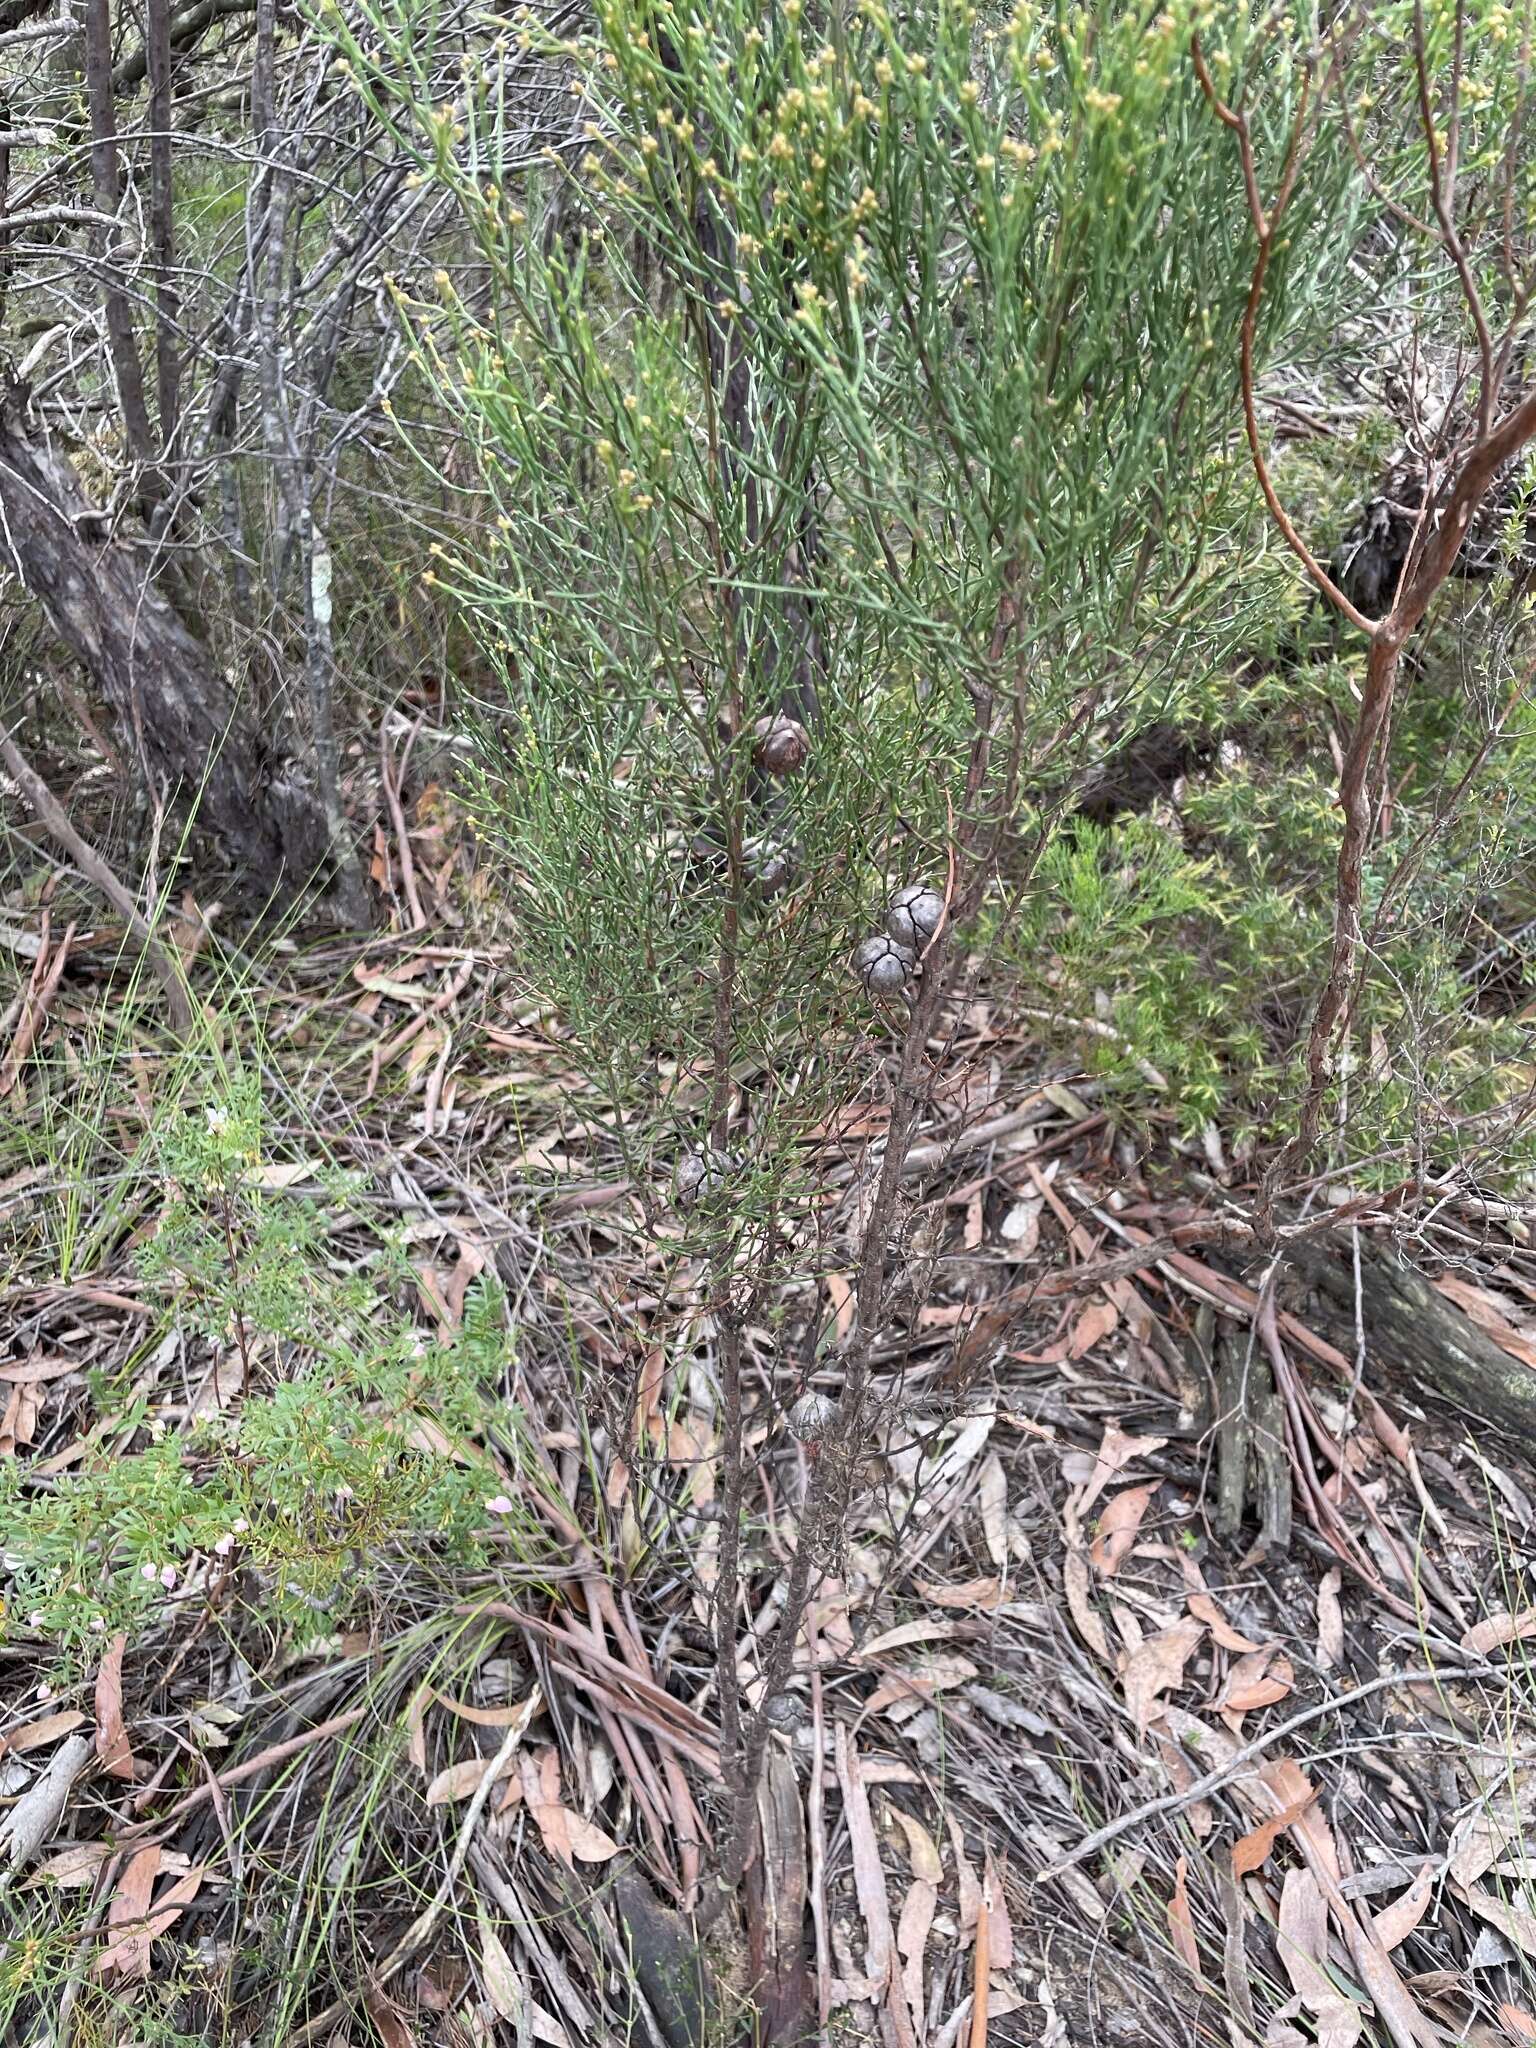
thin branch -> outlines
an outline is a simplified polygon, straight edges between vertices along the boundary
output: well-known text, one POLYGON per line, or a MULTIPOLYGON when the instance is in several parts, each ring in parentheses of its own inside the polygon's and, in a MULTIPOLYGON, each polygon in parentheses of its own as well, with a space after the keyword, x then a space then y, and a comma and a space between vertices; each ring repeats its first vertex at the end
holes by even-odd
POLYGON ((1417 563, 1406 568, 1392 612, 1384 623, 1402 642, 1417 627, 1436 591, 1454 568, 1475 511, 1500 470, 1536 435, 1536 389, 1533 385, 1497 425, 1491 426, 1471 451, 1429 527, 1431 537, 1417 563))
POLYGON ((1354 605, 1309 548, 1276 493, 1262 442, 1256 398, 1254 358, 1257 323, 1278 224, 1291 195, 1298 170, 1307 109, 1305 88, 1290 142, 1280 188, 1267 213, 1260 194, 1250 129, 1246 115, 1228 106, 1218 95, 1196 35, 1191 38, 1192 59, 1202 88, 1217 117, 1237 135, 1250 214, 1259 246, 1243 316, 1240 337, 1240 375, 1245 427, 1256 478, 1276 527, 1318 589, 1339 612, 1367 636, 1374 635, 1377 626, 1354 605))
POLYGON ((1122 1837, 1154 1819, 1183 1811, 1229 1785, 1278 1743, 1336 1711, 1352 1707, 1380 1691, 1423 1683, 1435 1684, 1507 1676, 1506 1668, 1485 1663, 1436 1669, 1432 1667, 1380 1675, 1349 1691, 1308 1707, 1254 1739, 1190 1785, 1143 1804, 1086 1837, 1069 1852, 1038 1873, 1037 1884, 1061 1876, 1122 1837))
POLYGON ((1459 74, 1461 58, 1461 11, 1458 6, 1456 68, 1453 78, 1453 107, 1448 153, 1442 160, 1430 92, 1422 0, 1415 0, 1413 45, 1421 124, 1429 157, 1431 197, 1444 248, 1453 262, 1476 334, 1483 374, 1478 409, 1479 432, 1486 435, 1491 429, 1496 390, 1494 347, 1482 298, 1454 219, 1454 198, 1459 111, 1459 74))

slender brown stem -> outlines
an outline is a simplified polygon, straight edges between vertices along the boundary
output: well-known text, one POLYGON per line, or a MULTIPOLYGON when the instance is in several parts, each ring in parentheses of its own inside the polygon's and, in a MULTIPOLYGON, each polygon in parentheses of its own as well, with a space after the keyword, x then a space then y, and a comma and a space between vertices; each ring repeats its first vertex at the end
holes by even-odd
POLYGON ((165 483, 155 464, 153 442, 132 315, 115 244, 120 231, 116 221, 122 190, 111 67, 112 16, 109 0, 86 0, 84 14, 86 83, 91 133, 90 159, 97 212, 114 225, 95 229, 93 238, 101 276, 104 316, 110 353, 128 446, 140 465, 141 491, 151 507, 165 497, 165 483))
POLYGON ((1476 334, 1481 367, 1478 419, 1479 432, 1485 436, 1491 429, 1497 394, 1493 341, 1481 295, 1454 217, 1460 110, 1460 84, 1464 27, 1461 7, 1457 9, 1456 49, 1452 80, 1452 107, 1446 153, 1442 157, 1430 91, 1422 0, 1414 0, 1413 46, 1421 125, 1429 161, 1431 203, 1439 226, 1441 242, 1455 269, 1476 334))
MULTIPOLYGON (((1005 568, 983 677, 972 691, 975 721, 966 774, 962 816, 953 831, 945 913, 922 958, 919 989, 908 1013, 883 1154, 860 1245, 853 1329, 845 1352, 842 1390, 812 1467, 782 1606, 762 1673, 757 1706, 738 1734, 741 1767, 732 1773, 730 1819, 713 1887, 701 1904, 698 1921, 706 1930, 717 1918, 745 1872, 754 1834, 756 1789, 771 1732, 773 1704, 784 1694, 805 1615, 832 1548, 863 1445, 874 1347, 884 1318, 887 1261, 900 1209, 902 1185, 915 1128, 930 1091, 928 1044, 954 981, 953 938, 956 919, 975 913, 995 854, 995 819, 976 811, 986 790, 993 753, 994 693, 992 679, 1018 627, 1018 565, 1011 561, 1005 568)), ((735 1588, 729 1608, 716 1599, 717 1659, 725 1715, 727 1687, 735 1688, 734 1644, 725 1630, 734 1617, 735 1588)), ((727 1460, 726 1516, 739 1519, 742 1479, 739 1456, 727 1460)), ((728 1518, 722 1533, 722 1594, 727 1552, 736 1534, 728 1518)), ((1007 789, 1017 768, 1011 753, 1007 789)))
POLYGON ((741 1690, 735 1645, 736 1613, 740 1590, 740 1539, 745 1487, 740 1325, 727 1306, 721 1324, 722 1382, 722 1453, 721 1534, 712 1616, 715 1645, 716 1679, 721 1711, 721 1764, 728 1788, 737 1805, 751 1796, 742 1737, 741 1690))
POLYGON ((125 1843, 166 1828, 225 1791, 287 1761, 316 1744, 350 1730, 374 1711, 366 1704, 319 1724, 285 1741, 270 1746, 240 1764, 210 1776, 204 1783, 185 1794, 164 1812, 123 1829, 118 1839, 125 1843))
POLYGON ((171 73, 172 67, 170 0, 147 0, 145 18, 145 47, 150 83, 151 224, 156 298, 156 380, 157 410, 162 458, 169 462, 179 434, 181 357, 179 341, 180 297, 177 285, 174 200, 171 73))

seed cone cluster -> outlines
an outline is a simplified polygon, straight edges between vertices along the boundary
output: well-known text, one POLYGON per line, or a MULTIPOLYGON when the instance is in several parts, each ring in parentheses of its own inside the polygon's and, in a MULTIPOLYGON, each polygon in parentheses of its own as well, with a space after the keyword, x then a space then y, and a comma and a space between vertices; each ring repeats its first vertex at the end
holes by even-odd
POLYGON ((938 892, 922 883, 911 883, 898 890, 888 905, 884 929, 863 941, 854 954, 853 968, 869 994, 881 999, 906 994, 920 970, 920 955, 936 934, 944 913, 944 901, 938 892))

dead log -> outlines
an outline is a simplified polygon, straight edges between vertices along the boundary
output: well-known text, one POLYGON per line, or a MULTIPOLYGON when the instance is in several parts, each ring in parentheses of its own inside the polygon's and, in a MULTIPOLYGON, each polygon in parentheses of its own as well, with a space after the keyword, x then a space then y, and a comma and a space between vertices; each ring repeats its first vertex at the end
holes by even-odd
POLYGON ((310 779, 270 743, 254 705, 238 701, 202 642, 191 632, 131 545, 106 533, 106 520, 85 496, 69 459, 28 418, 23 395, 13 384, 0 384, 0 559, 38 601, 54 631, 86 669, 161 796, 187 805, 230 865, 238 892, 257 902, 292 895, 327 864, 329 840, 323 809, 310 779))
MULTIPOLYGON (((1420 1395, 1451 1405, 1468 1424, 1492 1426, 1530 1441, 1536 1438, 1536 1370, 1498 1346, 1401 1257, 1362 1247, 1360 1305, 1368 1359, 1379 1361, 1389 1372, 1402 1375, 1420 1395)), ((1352 1265, 1305 1241, 1288 1246, 1286 1256, 1328 1306, 1341 1350, 1354 1350, 1355 1283, 1352 1265)))

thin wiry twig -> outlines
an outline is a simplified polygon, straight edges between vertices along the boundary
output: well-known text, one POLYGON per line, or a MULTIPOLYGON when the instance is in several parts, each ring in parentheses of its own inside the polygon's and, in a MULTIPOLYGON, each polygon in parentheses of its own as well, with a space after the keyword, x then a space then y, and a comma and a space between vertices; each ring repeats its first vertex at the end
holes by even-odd
POLYGON ((1340 1711, 1384 1690, 1418 1684, 1505 1676, 1504 1667, 1483 1663, 1461 1667, 1424 1669, 1382 1674, 1345 1694, 1312 1705, 1253 1739, 1226 1761, 1181 1790, 1171 1792, 1131 1810, 1087 1836, 1066 1855, 1039 1872, 1037 1883, 1062 1875, 1123 1836, 1157 1818, 1183 1811, 1227 1786, 1280 1741, 1334 1712, 1340 1711))

